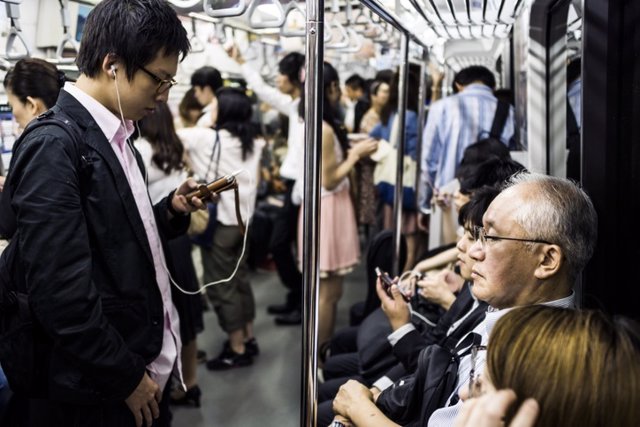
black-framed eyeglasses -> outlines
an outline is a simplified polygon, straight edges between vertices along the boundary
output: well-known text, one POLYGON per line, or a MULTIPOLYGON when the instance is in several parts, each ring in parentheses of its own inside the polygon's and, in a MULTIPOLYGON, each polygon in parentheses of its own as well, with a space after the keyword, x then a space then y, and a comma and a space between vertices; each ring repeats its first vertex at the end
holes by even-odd
POLYGON ((482 247, 485 248, 487 240, 491 240, 495 241, 504 240, 516 241, 547 244, 553 244, 545 240, 537 239, 531 239, 519 238, 496 236, 492 235, 488 235, 483 227, 476 226, 473 230, 473 237, 475 241, 479 241, 482 247))
POLYGON ((174 79, 162 79, 152 72, 148 70, 145 67, 141 66, 139 68, 154 80, 158 85, 156 89, 156 94, 162 94, 169 90, 169 89, 177 84, 177 81, 174 79))

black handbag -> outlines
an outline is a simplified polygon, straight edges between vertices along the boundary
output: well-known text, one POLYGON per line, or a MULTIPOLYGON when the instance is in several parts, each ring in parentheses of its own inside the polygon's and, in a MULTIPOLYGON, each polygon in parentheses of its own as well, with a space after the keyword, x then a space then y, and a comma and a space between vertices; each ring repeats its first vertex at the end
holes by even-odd
POLYGON ((472 349, 480 344, 481 336, 471 332, 454 350, 438 344, 430 345, 422 351, 419 357, 417 371, 412 375, 407 376, 398 381, 391 387, 383 391, 375 403, 388 418, 401 425, 415 427, 427 427, 429 419, 436 410, 457 402, 457 397, 449 403, 449 398, 455 390, 458 378, 458 370, 461 359, 471 353, 472 349))

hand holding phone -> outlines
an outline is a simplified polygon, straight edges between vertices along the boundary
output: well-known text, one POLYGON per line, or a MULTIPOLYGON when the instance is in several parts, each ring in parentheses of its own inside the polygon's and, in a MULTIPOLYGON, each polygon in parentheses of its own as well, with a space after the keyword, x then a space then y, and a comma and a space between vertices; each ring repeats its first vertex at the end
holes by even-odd
MULTIPOLYGON (((376 274, 380 280, 383 288, 389 297, 393 299, 393 295, 391 291, 391 287, 395 284, 388 274, 389 273, 382 271, 378 266, 375 269, 376 274)), ((404 293, 399 286, 398 289, 403 298, 406 302, 410 302, 410 297, 404 293)))
POLYGON ((201 183, 196 190, 189 193, 185 196, 188 202, 194 197, 199 197, 203 202, 210 198, 212 193, 216 194, 230 189, 237 185, 235 177, 240 172, 234 172, 234 173, 226 175, 215 180, 206 185, 201 183))

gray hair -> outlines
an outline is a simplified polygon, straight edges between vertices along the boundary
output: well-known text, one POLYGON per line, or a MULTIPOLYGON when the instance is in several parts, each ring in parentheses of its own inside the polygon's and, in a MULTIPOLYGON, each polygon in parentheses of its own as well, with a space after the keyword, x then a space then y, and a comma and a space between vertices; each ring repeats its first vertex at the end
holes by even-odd
POLYGON ((523 184, 532 185, 535 189, 527 197, 517 212, 515 220, 532 238, 546 240, 560 246, 567 264, 571 279, 575 279, 584 268, 594 253, 597 237, 597 215, 592 202, 587 194, 574 182, 567 179, 536 173, 518 173, 510 178, 506 183, 504 189, 523 184))

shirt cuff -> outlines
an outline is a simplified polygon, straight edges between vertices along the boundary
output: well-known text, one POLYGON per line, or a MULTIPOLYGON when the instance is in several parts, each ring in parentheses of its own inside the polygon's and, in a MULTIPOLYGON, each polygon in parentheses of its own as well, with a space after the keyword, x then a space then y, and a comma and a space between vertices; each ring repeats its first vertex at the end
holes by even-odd
POLYGON ((377 388, 381 391, 383 391, 393 385, 393 382, 388 377, 384 376, 377 380, 372 386, 377 388))
POLYGON ((390 343, 392 347, 395 346, 398 341, 408 333, 416 329, 413 324, 409 323, 407 323, 399 328, 388 336, 387 338, 390 343))

